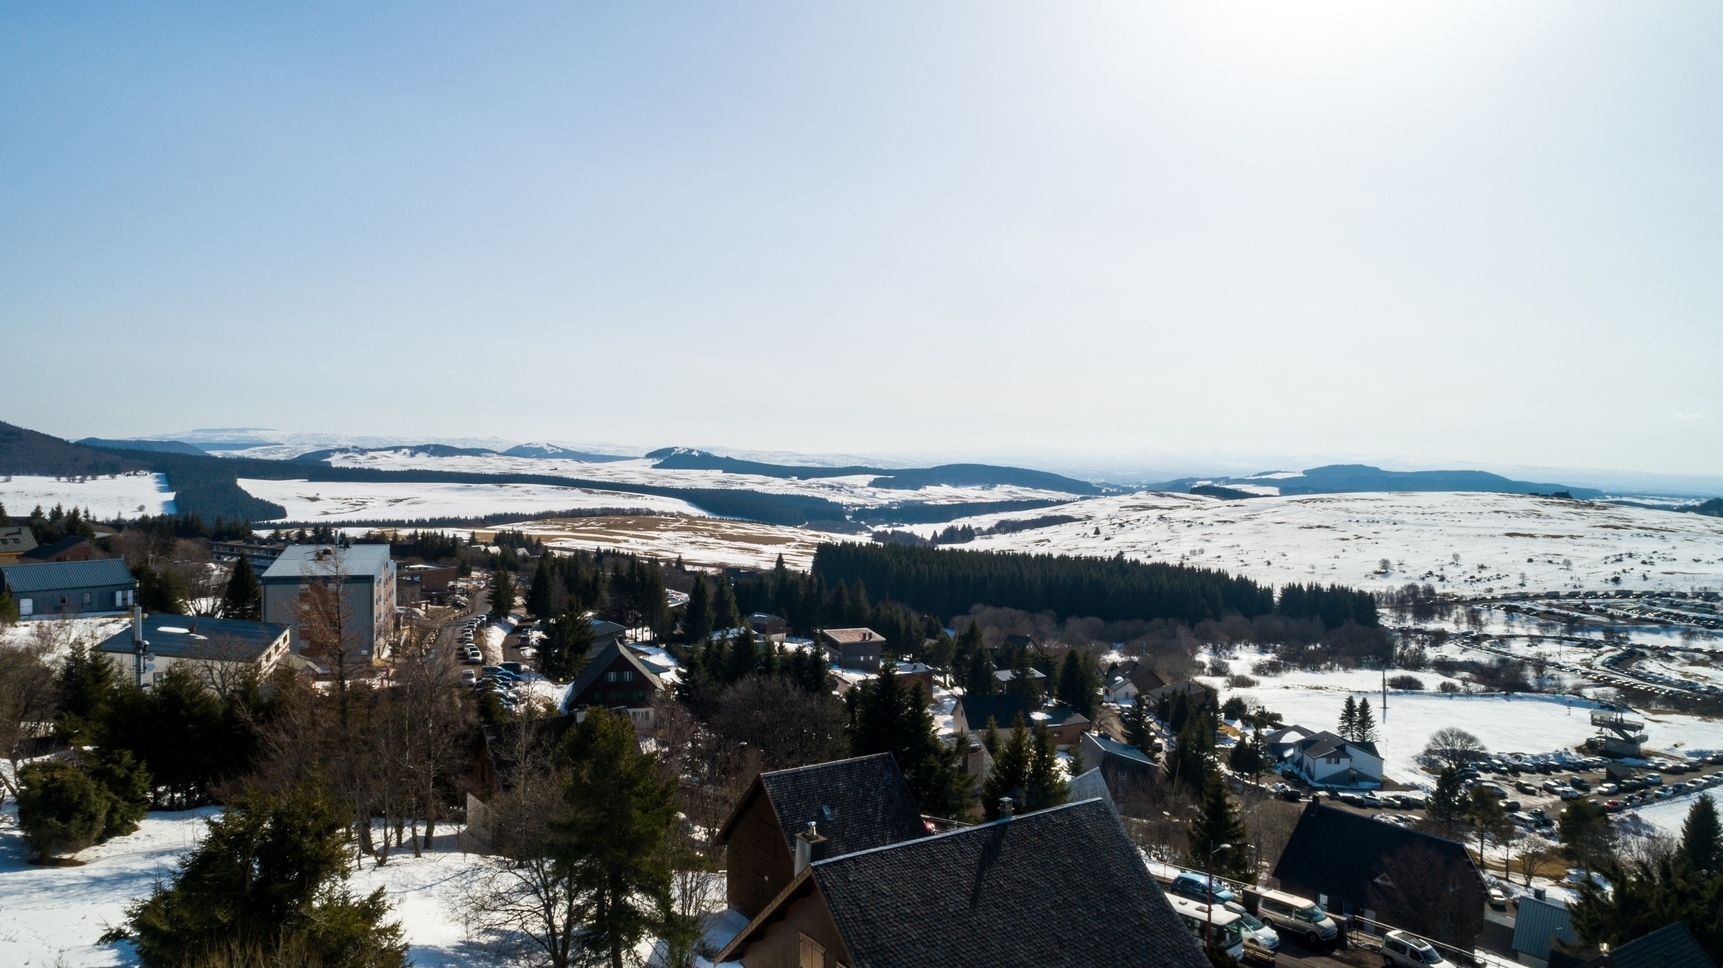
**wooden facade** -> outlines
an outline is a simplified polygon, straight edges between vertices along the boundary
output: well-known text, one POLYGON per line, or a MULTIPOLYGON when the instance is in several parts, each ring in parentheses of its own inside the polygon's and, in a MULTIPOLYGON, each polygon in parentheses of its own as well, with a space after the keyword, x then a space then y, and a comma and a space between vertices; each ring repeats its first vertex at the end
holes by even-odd
POLYGON ((727 900, 729 905, 750 918, 755 916, 790 883, 793 876, 794 858, 787 845, 787 839, 763 787, 756 782, 729 826, 727 849, 727 900))
POLYGON ((638 661, 618 651, 612 659, 603 665, 578 694, 570 694, 564 708, 571 710, 592 706, 637 708, 650 706, 656 686, 638 661))
POLYGON ((799 878, 791 897, 773 909, 770 916, 744 930, 748 940, 734 954, 746 968, 850 968, 854 963, 816 882, 810 877, 799 878))

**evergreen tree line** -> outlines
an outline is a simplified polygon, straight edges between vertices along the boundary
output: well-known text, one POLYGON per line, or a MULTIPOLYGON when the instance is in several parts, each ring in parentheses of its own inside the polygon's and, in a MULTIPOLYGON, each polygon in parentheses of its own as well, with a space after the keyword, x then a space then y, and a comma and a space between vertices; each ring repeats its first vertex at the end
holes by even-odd
POLYGON ((1106 621, 1174 619, 1188 623, 1221 618, 1232 611, 1249 617, 1274 611, 1273 589, 1221 572, 1179 565, 1130 562, 1120 556, 1110 559, 957 550, 882 544, 821 544, 816 554, 812 572, 828 584, 862 581, 876 595, 939 615, 961 615, 977 604, 1015 608, 1034 613, 1051 612, 1060 617, 1091 616, 1106 621))
POLYGON ((1071 648, 1060 656, 1040 648, 1022 644, 1001 646, 994 655, 985 645, 980 624, 972 621, 950 646, 948 661, 956 683, 968 694, 1014 693, 1024 695, 1034 707, 1047 699, 1053 699, 1080 712, 1093 721, 1098 711, 1101 674, 1093 655, 1085 649, 1071 648), (1001 671, 1009 671, 1012 675, 1001 683, 997 675, 1001 671), (1035 671, 1045 676, 1044 680, 1034 678, 1035 671))
POLYGON ((1378 623, 1375 597, 1367 592, 1339 585, 1321 586, 1315 583, 1307 585, 1294 583, 1281 587, 1275 609, 1276 614, 1290 618, 1318 618, 1326 629, 1336 629, 1350 621, 1364 628, 1376 627, 1378 623))

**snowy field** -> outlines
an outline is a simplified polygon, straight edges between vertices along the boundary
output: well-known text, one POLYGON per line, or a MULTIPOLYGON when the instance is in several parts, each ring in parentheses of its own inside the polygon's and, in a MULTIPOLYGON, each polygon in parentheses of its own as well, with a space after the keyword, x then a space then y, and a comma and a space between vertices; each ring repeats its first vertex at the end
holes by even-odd
POLYGON ((819 542, 868 540, 867 536, 839 535, 799 528, 706 517, 651 516, 553 519, 530 522, 512 527, 537 536, 554 549, 592 551, 596 549, 616 550, 670 561, 680 556, 685 564, 706 567, 736 567, 771 568, 780 554, 789 568, 803 570, 810 568, 819 542))
MULTIPOLYGON (((219 812, 218 808, 149 813, 136 832, 79 853, 80 867, 42 867, 26 863, 26 850, 15 828, 15 809, 8 807, 0 816, 0 966, 116 966, 137 964, 128 945, 96 945, 101 933, 122 921, 127 904, 150 893, 157 879, 171 875, 181 855, 202 840, 206 818, 219 812)), ((435 850, 415 859, 409 850, 396 850, 382 868, 367 861, 347 882, 359 896, 383 886, 411 945, 410 958, 421 968, 470 965, 480 961, 470 949, 452 903, 478 864, 478 856, 461 852, 456 845, 456 827, 442 827, 435 850)))
POLYGON ((64 656, 74 642, 81 642, 89 646, 98 645, 113 634, 130 628, 130 619, 126 616, 56 619, 40 619, 20 622, 8 627, 0 626, 0 644, 19 646, 41 643, 47 647, 46 659, 55 661, 64 656))
MULTIPOLYGON (((1220 689, 1223 697, 1239 696, 1283 715, 1287 724, 1335 730, 1347 695, 1370 699, 1382 735, 1378 742, 1387 779, 1428 788, 1432 779, 1418 768, 1416 758, 1433 732, 1455 725, 1475 734, 1491 752, 1545 753, 1573 749, 1595 733, 1589 718, 1592 702, 1563 695, 1441 694, 1435 691, 1444 677, 1430 671, 1411 673, 1424 682, 1426 692, 1389 691, 1386 717, 1380 707, 1382 675, 1377 669, 1327 672, 1294 672, 1272 677, 1258 677, 1257 687, 1230 689, 1216 678, 1200 677, 1200 681, 1220 689)), ((1673 753, 1723 749, 1723 721, 1683 714, 1646 713, 1647 749, 1673 753)), ((1233 662, 1235 671, 1248 673, 1250 654, 1233 662)))
MULTIPOLYGON (((1002 521, 1068 514, 1079 521, 1008 534, 982 536, 962 548, 1101 556, 1184 563, 1222 569, 1267 583, 1338 582, 1370 589, 1398 587, 1408 582, 1431 583, 1442 593, 1475 594, 1579 589, 1680 590, 1723 587, 1723 518, 1529 496, 1485 493, 1358 493, 1227 501, 1195 495, 1148 492, 1097 498, 1032 511, 983 516, 956 522, 982 528, 1002 521), (1391 563, 1388 573, 1379 570, 1383 558, 1391 563)), ((940 530, 943 525, 912 528, 925 535, 940 530)))
POLYGON ((595 481, 687 488, 729 489, 820 497, 851 507, 910 501, 935 504, 1017 500, 1070 500, 1068 493, 1013 486, 929 487, 911 491, 868 486, 877 475, 801 479, 730 473, 714 470, 659 469, 654 459, 637 459, 603 462, 483 455, 436 457, 403 448, 398 450, 339 454, 330 459, 332 466, 366 467, 387 470, 421 469, 494 474, 549 474, 595 481))
POLYGON ((586 508, 640 509, 667 513, 700 516, 705 513, 684 501, 652 495, 530 484, 495 484, 277 481, 242 479, 238 483, 250 495, 285 506, 287 520, 337 523, 344 520, 416 520, 451 517, 474 518, 495 513, 519 513, 525 515, 586 508))
POLYGON ((99 520, 110 520, 117 517, 133 518, 144 514, 153 515, 174 511, 173 492, 168 489, 164 475, 157 474, 130 474, 86 479, 81 481, 43 476, 15 476, 0 480, 0 504, 4 504, 8 515, 16 519, 26 518, 37 505, 47 510, 55 506, 86 508, 99 520))

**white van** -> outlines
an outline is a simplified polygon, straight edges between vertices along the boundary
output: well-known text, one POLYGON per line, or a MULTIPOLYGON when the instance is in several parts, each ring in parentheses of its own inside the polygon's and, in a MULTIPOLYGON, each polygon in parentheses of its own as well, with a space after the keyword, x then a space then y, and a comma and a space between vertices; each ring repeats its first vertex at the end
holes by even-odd
POLYGON ((1282 933, 1303 939, 1312 945, 1335 939, 1338 933, 1338 926, 1314 901, 1278 891, 1263 891, 1260 896, 1257 915, 1261 920, 1273 926, 1282 933))
POLYGON ((1241 916, 1217 904, 1212 907, 1197 901, 1167 893, 1167 899, 1193 936, 1201 941, 1208 931, 1213 944, 1235 960, 1243 958, 1244 946, 1241 916))

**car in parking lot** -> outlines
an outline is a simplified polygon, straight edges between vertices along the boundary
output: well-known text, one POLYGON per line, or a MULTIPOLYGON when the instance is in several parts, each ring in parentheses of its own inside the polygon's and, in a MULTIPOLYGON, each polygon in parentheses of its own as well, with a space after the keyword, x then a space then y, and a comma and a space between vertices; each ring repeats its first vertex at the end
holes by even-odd
POLYGON ((1225 909, 1239 915, 1241 930, 1247 939, 1254 938, 1258 944, 1272 952, 1278 950, 1280 942, 1276 930, 1252 914, 1236 901, 1223 903, 1225 909))
POLYGON ((1214 880, 1211 885, 1205 883, 1204 875, 1192 872, 1182 872, 1173 879, 1169 892, 1201 903, 1212 904, 1236 900, 1234 893, 1219 880, 1214 880))
POLYGON ((1399 930, 1388 931, 1383 940, 1384 968, 1434 968, 1449 964, 1435 948, 1423 939, 1399 930))

